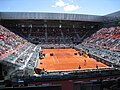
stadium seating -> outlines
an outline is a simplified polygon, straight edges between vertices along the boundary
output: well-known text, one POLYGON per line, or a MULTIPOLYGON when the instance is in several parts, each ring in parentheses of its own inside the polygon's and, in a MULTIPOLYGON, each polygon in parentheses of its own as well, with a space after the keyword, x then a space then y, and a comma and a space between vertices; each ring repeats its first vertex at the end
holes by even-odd
POLYGON ((86 32, 85 30, 80 30, 76 28, 77 29, 69 28, 61 28, 63 29, 57 28, 49 28, 45 30, 41 28, 41 29, 38 30, 35 28, 31 30, 31 33, 30 33, 28 38, 26 37, 30 42, 38 44, 73 44, 75 42, 80 42, 81 39, 86 32))
MULTIPOLYGON (((101 29, 96 33, 86 39, 80 44, 76 46, 72 43, 71 39, 72 38, 68 36, 64 36, 64 38, 66 42, 66 44, 59 43, 60 42, 61 42, 59 37, 56 39, 54 39, 51 37, 48 42, 52 44, 45 44, 35 45, 31 43, 17 35, 11 32, 7 29, 2 26, 0 26, 0 57, 2 57, 1 60, 6 61, 24 69, 26 67, 30 69, 34 69, 37 65, 39 57, 40 47, 49 48, 53 47, 56 48, 65 48, 72 47, 81 48, 84 50, 89 50, 89 53, 94 54, 98 56, 107 60, 110 60, 110 62, 120 65, 120 60, 119 62, 120 54, 119 55, 120 47, 120 34, 119 36, 120 31, 120 27, 103 28, 101 29), (5 54, 7 53, 11 53, 6 55, 5 54), (56 45, 57 40, 59 42, 57 43, 56 45), (4 57, 3 57, 4 55, 6 56, 4 57), (51 41, 52 39, 53 41, 51 41), (56 43, 53 43, 54 42, 56 43)), ((42 75, 38 75, 36 78, 36 76, 22 77, 23 81, 31 82, 43 81, 43 82, 47 81, 64 80, 72 80, 80 78, 84 79, 85 78, 95 78, 105 76, 119 75, 119 70, 114 68, 106 68, 102 69, 96 69, 75 71, 65 71, 60 73, 58 72, 50 73, 48 72, 42 75)), ((106 79, 102 81, 103 88, 108 88, 107 85, 109 86, 109 81, 113 81, 112 79, 108 80, 106 79)), ((95 82, 91 81, 93 86, 94 85, 96 85, 92 83, 99 83, 100 86, 99 80, 95 82)), ((17 78, 16 80, 20 77, 18 76, 14 77, 17 78)), ((76 40, 75 35, 73 39, 76 40)), ((77 55, 77 53, 74 53, 74 55, 77 55)), ((116 85, 116 80, 115 83, 116 85)), ((64 31, 63 33, 65 33, 64 31)), ((72 33, 71 34, 72 36, 72 33)), ((87 83, 86 84, 87 86, 87 83)))
POLYGON ((14 63, 19 66, 23 66, 26 67, 26 66, 30 68, 34 68, 37 62, 37 60, 39 56, 38 57, 38 52, 40 47, 38 46, 33 45, 30 43, 29 43, 25 46, 24 46, 18 50, 7 57, 2 60, 4 60, 9 62, 14 63))
POLYGON ((120 26, 116 26, 118 27, 103 28, 101 29, 96 33, 94 34, 90 37, 89 37, 83 41, 89 44, 91 44, 106 48, 113 50, 120 50, 120 26))
MULTIPOLYGON (((58 30, 61 34, 64 33, 64 37, 64 38, 67 43, 67 39, 68 41, 69 43, 65 44, 59 43, 61 44, 55 44, 52 40, 51 44, 40 44, 40 46, 39 46, 33 45, 35 44, 30 43, 26 40, 15 34, 11 32, 7 29, 0 25, 0 53, 1 51, 0 56, 1 57, 6 53, 13 51, 10 55, 6 56, 3 60, 5 60, 9 62, 17 64, 19 66, 23 65, 24 66, 31 67, 35 67, 38 58, 38 54, 40 47, 49 48, 53 47, 56 48, 63 48, 74 47, 74 44, 70 43, 71 42, 69 38, 71 37, 67 36, 66 35, 68 34, 65 34, 66 32, 63 30, 58 30), (18 48, 20 49, 16 49, 16 48, 21 45, 22 46, 18 48)), ((120 64, 119 58, 120 58, 119 52, 117 52, 116 50, 120 51, 119 50, 120 46, 120 26, 116 26, 118 27, 103 28, 101 29, 97 32, 83 41, 83 43, 75 47, 79 48, 88 49, 90 52, 91 53, 99 56, 107 60, 109 60, 114 63, 119 64, 120 64)), ((80 32, 73 30, 72 33, 69 31, 71 30, 67 30, 69 34, 70 35, 72 36, 73 33, 76 34, 75 32, 80 32)), ((53 37, 51 35, 56 31, 49 33, 50 40, 50 42, 53 37)), ((58 36, 58 39, 60 35, 56 35, 56 41, 58 36)), ((32 31, 31 33, 33 33, 32 31)))
POLYGON ((118 65, 120 65, 120 59, 119 61, 120 56, 120 52, 119 54, 120 48, 120 26, 116 26, 118 27, 103 28, 101 29, 91 36, 85 39, 82 43, 82 44, 77 45, 76 47, 78 48, 82 48, 84 50, 88 49, 90 53, 97 55, 107 60, 109 60, 114 63, 118 65))
POLYGON ((20 67, 26 67, 31 68, 33 69, 37 64, 37 59, 39 58, 38 54, 39 55, 40 46, 37 46, 33 44, 28 42, 28 41, 13 33, 7 29, 0 25, 0 60, 7 61, 7 62, 15 64, 20 67), (8 53, 10 54, 5 54, 8 53))
POLYGON ((24 45, 27 41, 26 40, 22 38, 17 35, 15 35, 15 34, 11 32, 7 29, 0 25, 0 56, 2 59, 3 54, 7 53, 11 53, 9 52, 14 50, 20 46, 24 45))

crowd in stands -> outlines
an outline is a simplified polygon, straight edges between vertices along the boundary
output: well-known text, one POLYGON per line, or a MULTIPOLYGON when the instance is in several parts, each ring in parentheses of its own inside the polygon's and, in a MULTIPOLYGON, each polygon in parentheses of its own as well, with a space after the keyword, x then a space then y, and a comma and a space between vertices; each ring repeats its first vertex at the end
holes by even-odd
POLYGON ((36 46, 31 44, 32 43, 27 43, 27 44, 15 52, 11 54, 2 60, 4 60, 8 62, 13 63, 19 66, 20 67, 26 67, 26 66, 33 69, 36 65, 37 63, 37 61, 39 57, 38 55, 39 55, 38 51, 39 53, 40 46, 36 46))
POLYGON ((107 48, 111 50, 116 50, 120 51, 120 26, 116 26, 118 27, 103 28, 101 29, 96 33, 84 40, 84 42, 88 43, 86 44, 91 44, 101 47, 107 48))
POLYGON ((108 60, 118 65, 120 65, 120 26, 116 26, 118 27, 103 28, 101 29, 91 36, 85 39, 82 43, 82 44, 75 46, 78 48, 82 48, 84 50, 88 49, 90 51, 88 52, 99 56, 105 59, 106 60, 108 60))
MULTIPOLYGON (((71 43, 67 44, 47 44, 35 45, 31 43, 17 35, 11 32, 7 29, 0 25, 0 60, 6 61, 10 63, 14 64, 24 69, 26 67, 32 69, 34 69, 36 66, 38 62, 37 62, 39 58, 39 52, 41 47, 46 48, 67 48, 72 47, 81 48, 84 50, 88 49, 89 53, 94 54, 106 60, 110 60, 110 62, 120 65, 120 26, 117 27, 105 28, 100 29, 99 31, 86 39, 80 44, 76 46, 73 46, 75 45, 71 43), (11 53, 9 52, 14 51, 10 54, 4 56, 6 57, 2 57, 7 53, 11 53)), ((28 76, 29 79, 26 78, 28 77, 22 77, 22 79, 27 81, 28 82, 44 81, 59 80, 72 80, 82 78, 82 79, 87 78, 95 78, 105 76, 119 75, 120 71, 117 69, 113 68, 99 69, 99 71, 96 67, 96 69, 90 70, 85 70, 71 71, 61 72, 63 71, 58 72, 50 73, 52 72, 47 72, 47 74, 38 75, 37 77, 35 76, 28 76)), ((103 84, 101 85, 105 85, 106 80, 103 80, 102 82, 103 84)), ((108 82, 112 81, 114 78, 109 80, 108 81, 108 82)), ((17 75, 16 79, 17 78, 16 80, 20 78, 17 75)), ((96 82, 92 81, 90 81, 94 83, 96 82)), ((115 79, 116 80, 120 79, 118 78, 119 79, 115 79)), ((69 43, 69 40, 68 41, 69 43)), ((97 82, 98 84, 98 81, 97 82)))
MULTIPOLYGON (((0 60, 6 61, 10 63, 14 64, 22 68, 26 67, 34 69, 32 68, 36 67, 38 59, 39 59, 39 55, 40 47, 47 48, 65 48, 74 47, 74 46, 75 45, 71 43, 65 44, 45 44, 35 45, 31 43, 17 35, 11 32, 7 29, 0 25, 0 60), (11 54, 7 55, 6 54, 4 58, 3 55, 7 53, 11 53, 9 52, 14 51, 11 54)), ((117 27, 105 28, 100 29, 98 32, 87 38, 80 44, 76 46, 75 47, 80 48, 82 48, 84 50, 89 50, 89 53, 97 55, 100 57, 106 59, 104 60, 109 60, 114 63, 118 65, 120 65, 120 26, 117 27)), ((71 78, 69 73, 69 76, 66 78, 70 77, 71 78)))
POLYGON ((19 36, 11 32, 7 29, 4 27, 0 25, 0 58, 3 54, 8 53, 12 50, 14 50, 18 47, 24 45, 27 41, 19 36))
POLYGON ((13 33, 4 27, 0 25, 0 60, 6 61, 10 63, 7 64, 12 63, 18 66, 18 67, 22 67, 22 68, 26 67, 34 69, 33 68, 37 65, 37 61, 39 57, 40 46, 37 46, 31 43, 19 36, 13 33), (11 54, 6 54, 6 53, 10 53, 11 54))
POLYGON ((31 30, 31 34, 29 34, 27 39, 31 42, 37 44, 62 44, 60 43, 67 44, 73 44, 75 42, 79 42, 81 38, 82 37, 83 37, 86 32, 84 30, 82 31, 83 30, 72 29, 68 28, 70 29, 64 28, 60 29, 54 28, 53 29, 49 28, 45 30, 41 29, 37 30, 39 31, 33 29, 31 30))
POLYGON ((120 55, 120 53, 117 51, 113 51, 103 48, 98 47, 100 46, 94 46, 87 44, 81 44, 75 47, 80 48, 82 48, 84 50, 88 49, 89 51, 89 53, 96 55, 104 59, 113 63, 117 65, 120 65, 120 59, 119 61, 120 55))

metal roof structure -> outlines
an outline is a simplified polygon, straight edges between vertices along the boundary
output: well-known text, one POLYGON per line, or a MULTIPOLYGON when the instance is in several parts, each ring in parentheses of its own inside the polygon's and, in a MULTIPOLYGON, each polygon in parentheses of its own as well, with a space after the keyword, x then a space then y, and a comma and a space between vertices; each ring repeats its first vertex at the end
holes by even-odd
POLYGON ((14 19, 12 20, 16 19, 14 20, 22 19, 20 20, 25 19, 37 19, 35 20, 39 19, 52 20, 66 20, 81 21, 90 21, 99 22, 103 21, 103 17, 102 16, 92 15, 78 14, 73 14, 59 13, 50 13, 36 12, 0 12, 0 15, 1 19, 8 19, 9 20, 14 19))

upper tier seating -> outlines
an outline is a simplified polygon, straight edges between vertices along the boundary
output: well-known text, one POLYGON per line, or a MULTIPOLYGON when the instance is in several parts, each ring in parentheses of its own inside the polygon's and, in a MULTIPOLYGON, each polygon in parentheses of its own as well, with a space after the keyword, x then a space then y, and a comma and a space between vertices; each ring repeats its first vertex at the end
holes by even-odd
POLYGON ((11 32, 7 29, 0 25, 0 60, 6 61, 10 63, 12 63, 18 66, 23 68, 27 66, 28 67, 33 69, 37 64, 37 61, 39 57, 40 46, 37 46, 33 44, 28 42, 28 41, 17 35, 11 32))
POLYGON ((107 48, 111 50, 119 50, 120 52, 120 26, 116 26, 118 27, 103 28, 101 29, 96 33, 84 40, 84 42, 87 42, 85 43, 90 44, 102 47, 107 48))
POLYGON ((0 58, 3 54, 8 53, 13 50, 14 50, 20 46, 24 45, 27 41, 19 36, 14 34, 14 33, 11 32, 7 29, 0 25, 0 58))
POLYGON ((100 57, 105 58, 103 59, 109 60, 114 63, 118 65, 120 65, 120 26, 116 26, 118 27, 103 28, 101 29, 91 36, 85 39, 82 43, 82 44, 77 45, 76 47, 78 48, 82 48, 84 50, 88 49, 90 53, 97 55, 100 57))

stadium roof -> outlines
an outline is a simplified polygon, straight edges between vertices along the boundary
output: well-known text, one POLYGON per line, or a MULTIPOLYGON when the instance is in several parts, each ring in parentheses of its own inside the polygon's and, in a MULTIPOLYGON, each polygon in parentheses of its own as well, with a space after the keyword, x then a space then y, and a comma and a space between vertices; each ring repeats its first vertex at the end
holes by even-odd
POLYGON ((55 13, 41 12, 0 12, 0 19, 2 19, 7 20, 5 19, 9 20, 13 19, 11 20, 17 20, 22 19, 20 20, 24 19, 22 20, 27 19, 42 20, 66 20, 81 21, 88 21, 101 22, 105 20, 108 20, 108 18, 114 18, 118 17, 116 18, 120 17, 120 11, 117 12, 116 12, 103 16, 94 15, 80 14, 75 14, 61 13, 55 13))
POLYGON ((36 12, 2 12, 0 13, 1 19, 34 19, 38 20, 38 19, 53 20, 68 20, 83 21, 94 21, 99 22, 104 21, 102 19, 104 18, 102 16, 92 15, 77 14, 73 14, 61 13, 50 13, 36 12))

